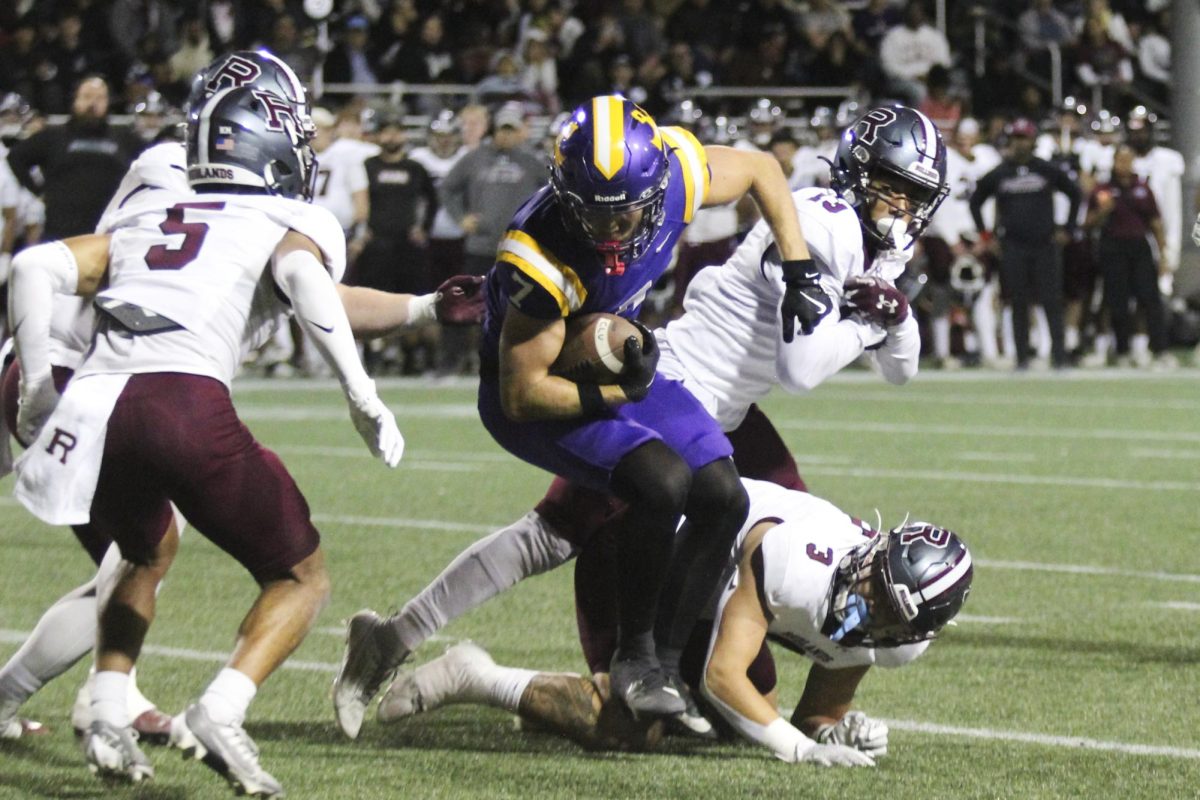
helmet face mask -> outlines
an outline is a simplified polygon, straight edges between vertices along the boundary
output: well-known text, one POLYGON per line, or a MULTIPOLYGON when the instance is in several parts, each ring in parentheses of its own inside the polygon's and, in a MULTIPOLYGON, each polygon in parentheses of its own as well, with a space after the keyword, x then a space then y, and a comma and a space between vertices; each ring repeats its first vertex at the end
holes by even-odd
POLYGON ((665 220, 664 201, 670 173, 666 150, 656 125, 646 112, 621 96, 600 96, 574 110, 556 140, 550 183, 562 210, 566 226, 598 252, 609 274, 621 275, 627 263, 644 254, 665 220))
POLYGON ((842 133, 831 169, 831 187, 856 210, 868 241, 881 248, 908 249, 920 236, 949 191, 946 179, 946 148, 937 127, 921 112, 902 106, 880 106, 868 111, 842 133), (876 220, 877 207, 881 199, 894 210, 876 220), (894 201, 895 195, 903 195, 908 208, 900 208, 894 201), (904 220, 903 229, 896 227, 904 220))
POLYGON ((902 524, 846 555, 839 565, 832 589, 829 619, 826 624, 831 639, 846 647, 896 647, 932 639, 958 612, 969 595, 973 569, 969 551, 954 532, 923 522, 902 524))

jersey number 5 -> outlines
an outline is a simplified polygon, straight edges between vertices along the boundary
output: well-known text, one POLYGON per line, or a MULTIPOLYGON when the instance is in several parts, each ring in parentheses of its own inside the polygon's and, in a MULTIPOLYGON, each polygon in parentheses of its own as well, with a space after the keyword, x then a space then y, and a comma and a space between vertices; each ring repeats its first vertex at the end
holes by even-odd
POLYGON ((184 216, 187 209, 220 210, 224 208, 225 202, 196 202, 177 204, 168 209, 166 219, 158 226, 165 235, 183 235, 184 237, 178 248, 171 248, 165 245, 155 245, 149 248, 145 256, 147 267, 152 270, 179 270, 196 259, 209 229, 209 224, 196 222, 190 223, 184 222, 184 216))

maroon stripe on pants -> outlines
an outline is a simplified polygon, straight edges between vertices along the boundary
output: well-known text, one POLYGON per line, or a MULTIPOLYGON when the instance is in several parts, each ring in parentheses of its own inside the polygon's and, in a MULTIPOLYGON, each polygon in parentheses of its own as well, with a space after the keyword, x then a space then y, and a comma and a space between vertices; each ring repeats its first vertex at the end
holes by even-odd
POLYGON ((117 541, 126 560, 144 564, 162 537, 171 518, 171 500, 196 529, 245 567, 261 583, 286 576, 291 568, 316 551, 320 537, 311 522, 308 505, 278 457, 258 443, 237 417, 225 385, 213 378, 175 373, 153 373, 130 376, 109 420, 100 475, 92 507, 92 524, 117 541))

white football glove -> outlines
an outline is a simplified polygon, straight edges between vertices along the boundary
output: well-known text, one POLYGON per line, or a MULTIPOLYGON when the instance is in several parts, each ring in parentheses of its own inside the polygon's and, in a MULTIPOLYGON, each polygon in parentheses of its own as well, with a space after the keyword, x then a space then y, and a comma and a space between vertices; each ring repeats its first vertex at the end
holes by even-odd
POLYGON ((1192 241, 1198 246, 1200 246, 1200 215, 1198 215, 1192 230, 1192 241))
POLYGON ((22 376, 19 395, 16 435, 20 441, 31 444, 35 441, 40 431, 54 410, 60 397, 55 387, 52 373, 48 371, 42 375, 29 378, 22 376))
POLYGON ((359 434, 367 445, 372 454, 382 459, 389 467, 394 468, 399 464, 404 451, 404 440, 393 415, 376 393, 375 382, 371 381, 357 386, 347 387, 346 394, 352 420, 359 434))
POLYGON ((875 759, 887 755, 888 739, 888 728, 883 722, 869 718, 862 711, 848 712, 837 724, 819 726, 812 738, 820 744, 846 745, 868 754, 875 759))
POLYGON ((826 767, 856 767, 861 766, 874 767, 875 763, 872 757, 868 754, 848 746, 833 744, 818 744, 811 747, 797 759, 797 763, 808 763, 826 767))

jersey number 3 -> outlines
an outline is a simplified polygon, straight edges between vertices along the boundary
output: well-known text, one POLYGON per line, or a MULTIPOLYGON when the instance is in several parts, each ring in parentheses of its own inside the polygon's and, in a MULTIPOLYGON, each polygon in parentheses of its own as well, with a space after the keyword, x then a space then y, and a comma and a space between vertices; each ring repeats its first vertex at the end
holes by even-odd
POLYGON ((189 223, 184 221, 185 212, 189 209, 208 210, 220 210, 224 208, 225 202, 195 202, 177 204, 168 209, 166 219, 158 226, 165 235, 183 235, 183 239, 177 248, 171 248, 165 245, 155 245, 149 248, 145 256, 146 265, 151 270, 178 270, 195 260, 209 229, 208 223, 195 222, 189 223))

